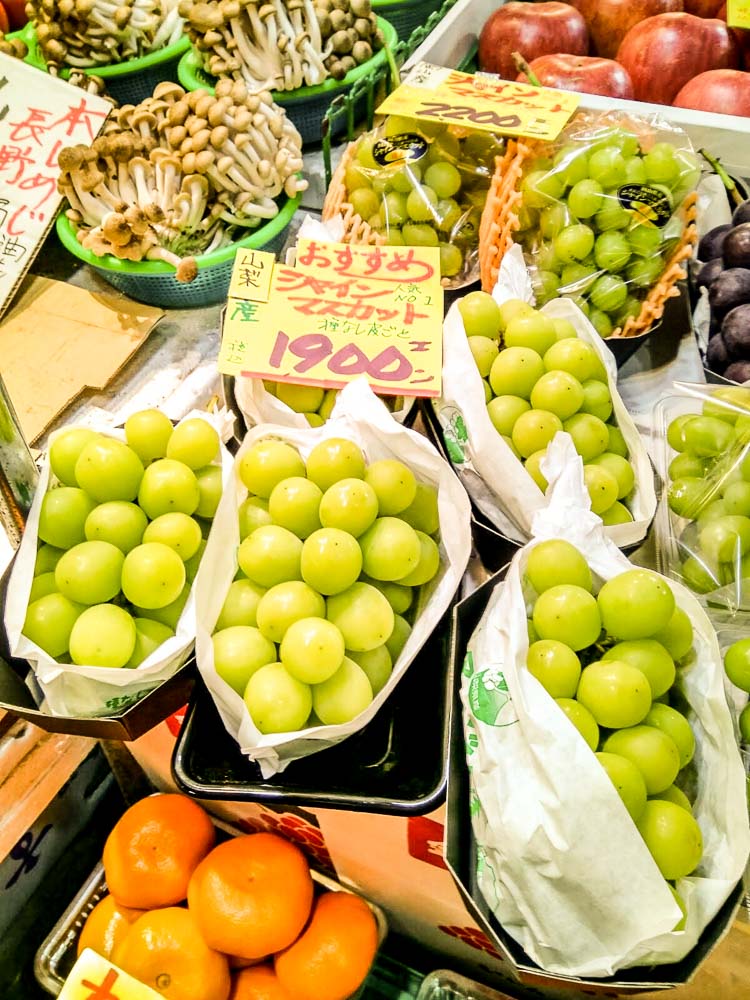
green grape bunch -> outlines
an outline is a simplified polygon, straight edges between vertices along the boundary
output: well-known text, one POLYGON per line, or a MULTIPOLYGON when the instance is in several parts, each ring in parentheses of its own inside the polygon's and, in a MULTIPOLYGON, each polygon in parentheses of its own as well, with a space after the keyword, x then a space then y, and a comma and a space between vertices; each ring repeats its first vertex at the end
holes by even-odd
POLYGON ((572 544, 559 538, 536 543, 528 553, 523 581, 524 595, 531 610, 526 667, 562 710, 603 767, 684 915, 674 930, 684 927, 685 905, 672 883, 697 871, 703 852, 703 837, 684 787, 690 787, 696 741, 686 704, 676 682, 679 668, 694 659, 692 622, 686 612, 678 606, 668 581, 651 571, 633 567, 598 585, 583 554, 572 544))
POLYGON ((344 181, 348 201, 357 215, 389 246, 435 247, 439 249, 441 275, 446 285, 468 279, 477 263, 479 223, 487 195, 496 157, 502 150, 501 140, 487 133, 458 131, 446 125, 391 115, 380 129, 363 135, 357 141, 344 171, 344 181))
POLYGON ((420 589, 439 574, 441 567, 437 489, 418 480, 404 463, 394 458, 368 462, 361 448, 348 438, 330 437, 313 447, 305 460, 294 446, 278 439, 260 439, 241 454, 236 465, 239 482, 249 493, 239 506, 238 572, 228 590, 212 636, 215 672, 242 698, 254 724, 263 734, 281 734, 313 726, 346 724, 362 713, 386 684, 410 634, 420 605, 420 589))
POLYGON ((692 151, 662 140, 648 146, 633 132, 625 128, 607 127, 589 135, 579 134, 569 138, 547 156, 539 156, 526 162, 520 188, 522 199, 519 214, 520 227, 513 237, 524 249, 538 306, 559 296, 572 298, 604 339, 640 314, 643 300, 661 276, 682 232, 682 223, 676 211, 700 179, 700 164, 692 151))
POLYGON ((540 466, 549 444, 559 430, 568 432, 584 464, 583 472, 592 510, 607 526, 633 522, 631 507, 637 482, 626 442, 616 420, 606 369, 595 349, 580 338, 571 321, 551 318, 519 299, 510 299, 499 306, 489 294, 477 290, 460 299, 458 306, 470 349, 482 379, 488 417, 494 427, 543 493, 548 485, 540 466))

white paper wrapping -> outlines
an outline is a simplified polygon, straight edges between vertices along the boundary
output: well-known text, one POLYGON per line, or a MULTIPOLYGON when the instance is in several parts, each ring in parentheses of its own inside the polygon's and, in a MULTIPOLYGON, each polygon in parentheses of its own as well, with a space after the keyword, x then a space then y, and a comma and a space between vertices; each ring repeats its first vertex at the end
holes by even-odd
MULTIPOLYGON (((51 474, 48 455, 45 455, 40 471, 39 483, 9 580, 4 620, 11 654, 29 661, 45 699, 45 708, 54 715, 96 717, 120 712, 174 674, 192 652, 195 639, 194 606, 195 582, 178 622, 175 634, 158 647, 136 669, 120 669, 59 663, 22 634, 34 572, 41 505, 49 484, 51 474)), ((204 419, 224 437, 231 426, 231 418, 223 411, 215 415, 195 410, 184 417, 204 419)), ((222 445, 221 451, 222 477, 225 490, 232 471, 232 457, 222 445)), ((124 432, 118 428, 92 426, 93 429, 124 441, 124 432)), ((50 436, 50 444, 67 429, 63 428, 50 436)))
POLYGON ((237 551, 240 543, 238 509, 248 492, 237 476, 224 492, 196 581, 197 664, 227 730, 237 741, 243 753, 258 762, 265 778, 283 770, 290 762, 335 744, 362 728, 378 711, 445 612, 458 588, 471 551, 470 506, 466 493, 449 466, 424 437, 397 424, 363 379, 349 384, 340 394, 330 420, 322 427, 301 429, 269 423, 249 431, 238 453, 237 460, 259 439, 274 437, 291 443, 305 459, 314 446, 329 437, 345 437, 360 445, 368 462, 395 457, 409 466, 419 480, 438 487, 441 568, 437 576, 422 588, 418 613, 413 629, 387 683, 364 712, 347 724, 316 727, 288 734, 262 735, 254 725, 242 698, 215 671, 211 636, 227 592, 237 570, 237 551))
MULTIPOLYGON (((482 381, 469 347, 458 306, 454 301, 444 321, 444 347, 441 397, 433 403, 453 463, 468 492, 481 511, 507 537, 522 543, 530 538, 533 515, 545 507, 547 501, 538 486, 496 430, 487 413, 482 381)), ((614 357, 581 310, 569 300, 562 298, 547 303, 540 311, 552 317, 570 320, 580 338, 593 346, 606 368, 614 412, 630 453, 629 459, 635 470, 636 488, 628 503, 634 520, 626 524, 609 526, 604 531, 620 548, 634 545, 645 537, 656 509, 653 474, 645 446, 617 390, 617 369, 614 357)), ((499 304, 513 297, 533 303, 533 293, 520 246, 515 246, 504 256, 493 296, 499 304)))
POLYGON ((678 961, 688 953, 743 874, 750 846, 744 772, 724 694, 722 661, 715 633, 700 605, 684 587, 670 580, 678 605, 690 616, 694 629, 695 661, 678 671, 678 682, 690 706, 689 717, 696 737, 694 814, 704 835, 704 854, 698 872, 676 885, 689 911, 684 932, 671 931, 682 915, 612 784, 577 730, 525 666, 528 641, 522 579, 529 550, 542 539, 563 538, 578 546, 601 583, 632 566, 604 534, 598 517, 582 509, 585 492, 581 464, 567 435, 558 434, 550 446, 543 472, 550 483, 548 507, 533 518, 532 541, 515 555, 504 582, 497 587, 471 640, 461 688, 470 775, 472 825, 478 848, 477 878, 482 895, 504 928, 542 968, 554 974, 590 977, 609 976, 622 968, 678 961))

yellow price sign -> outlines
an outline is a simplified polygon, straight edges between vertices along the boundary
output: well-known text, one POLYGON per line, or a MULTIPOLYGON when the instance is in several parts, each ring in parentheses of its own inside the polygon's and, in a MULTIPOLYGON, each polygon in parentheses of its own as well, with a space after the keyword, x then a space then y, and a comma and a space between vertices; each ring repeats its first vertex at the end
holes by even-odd
POLYGON ((59 995, 59 1000, 163 1000, 160 994, 135 979, 115 966, 106 959, 89 949, 85 949, 74 965, 59 995))
POLYGON ((271 281, 275 259, 275 253, 253 249, 239 248, 236 254, 228 292, 228 296, 259 302, 268 302, 271 281))
POLYGON ((294 267, 275 265, 267 302, 254 302, 230 295, 225 313, 218 367, 221 373, 337 389, 364 374, 375 392, 388 395, 437 396, 441 389, 443 299, 438 248, 358 246, 299 239, 294 267))
POLYGON ((726 18, 728 26, 737 28, 750 29, 750 0, 727 0, 727 14, 726 18))
POLYGON ((557 137, 579 105, 581 95, 504 80, 491 74, 471 75, 421 62, 417 64, 398 88, 390 94, 378 108, 378 113, 416 118, 507 135, 521 135, 549 141, 557 137))

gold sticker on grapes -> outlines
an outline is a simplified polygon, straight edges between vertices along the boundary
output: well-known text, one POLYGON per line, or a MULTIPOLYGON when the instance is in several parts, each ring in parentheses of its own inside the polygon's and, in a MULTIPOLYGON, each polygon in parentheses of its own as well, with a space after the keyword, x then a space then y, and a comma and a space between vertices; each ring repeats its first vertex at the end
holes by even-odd
POLYGON ((492 74, 470 74, 435 67, 427 63, 418 63, 401 84, 378 108, 378 113, 415 118, 506 135, 520 135, 549 141, 556 139, 579 105, 580 94, 503 80, 492 74))

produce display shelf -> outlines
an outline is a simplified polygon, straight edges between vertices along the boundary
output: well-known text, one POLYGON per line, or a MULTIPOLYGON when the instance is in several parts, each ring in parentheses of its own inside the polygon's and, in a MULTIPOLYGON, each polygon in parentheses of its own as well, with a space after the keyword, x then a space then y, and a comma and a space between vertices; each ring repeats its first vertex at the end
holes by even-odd
MULTIPOLYGON (((669 123, 686 131, 695 148, 708 147, 731 174, 744 178, 750 171, 750 134, 745 117, 716 114, 655 104, 582 94, 580 107, 600 111, 617 110, 639 116, 657 116, 669 123)), ((503 4, 504 0, 459 0, 434 28, 426 39, 411 54, 404 64, 402 76, 421 61, 455 69, 466 65, 476 51, 477 42, 483 26, 491 13, 503 4)))

